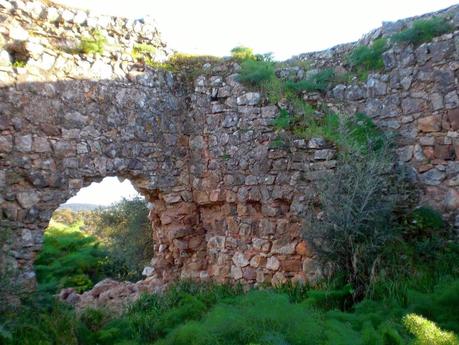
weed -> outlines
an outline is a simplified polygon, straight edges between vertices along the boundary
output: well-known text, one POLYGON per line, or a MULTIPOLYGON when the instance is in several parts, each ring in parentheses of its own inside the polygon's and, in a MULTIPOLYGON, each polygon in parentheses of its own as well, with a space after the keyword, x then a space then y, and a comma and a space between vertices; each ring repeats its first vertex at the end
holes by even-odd
POLYGON ((16 68, 24 68, 26 66, 27 62, 28 61, 20 60, 15 60, 14 62, 13 60, 12 66, 16 68))
POLYGON ((358 46, 349 54, 348 59, 349 63, 354 71, 357 72, 361 80, 366 79, 367 74, 371 71, 376 71, 380 70, 384 68, 384 63, 382 57, 382 53, 388 49, 388 44, 386 39, 381 38, 374 41, 370 46, 362 45, 358 46))
POLYGON ((132 50, 132 56, 136 61, 145 63, 149 65, 153 65, 154 63, 154 57, 156 53, 157 49, 156 47, 150 44, 142 43, 138 43, 136 44, 135 44, 132 50))
POLYGON ((255 87, 259 87, 263 83, 269 82, 275 78, 275 67, 273 62, 269 61, 246 60, 241 63, 241 68, 239 74, 238 81, 247 86, 255 87))
POLYGON ((300 92, 304 91, 309 92, 317 91, 324 92, 328 87, 334 78, 335 77, 335 73, 333 69, 325 69, 314 74, 308 79, 297 82, 287 81, 286 86, 287 90, 291 90, 296 92, 300 92))
POLYGON ((394 42, 406 44, 413 44, 416 46, 422 43, 431 41, 434 37, 453 31, 454 27, 443 17, 434 17, 430 19, 418 20, 413 22, 411 27, 393 35, 391 38, 394 42))
POLYGON ((103 54, 106 42, 106 38, 104 36, 101 32, 97 30, 93 32, 91 37, 83 37, 81 40, 80 44, 79 51, 84 54, 94 54, 98 53, 99 54, 103 54))

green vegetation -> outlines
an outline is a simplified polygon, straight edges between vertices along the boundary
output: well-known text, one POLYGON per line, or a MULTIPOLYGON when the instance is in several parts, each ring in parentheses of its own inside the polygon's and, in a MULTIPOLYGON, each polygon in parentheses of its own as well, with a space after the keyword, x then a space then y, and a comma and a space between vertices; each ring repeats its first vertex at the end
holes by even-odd
POLYGON ((25 306, 21 313, 4 321, 0 337, 6 345, 58 344, 93 345, 150 344, 163 345, 167 344, 238 345, 254 344, 329 345, 343 344, 362 345, 378 344, 387 345, 393 344, 406 345, 411 344, 458 345, 454 332, 459 325, 455 311, 459 308, 459 279, 435 286, 428 294, 410 290, 408 303, 402 304, 387 298, 383 300, 365 300, 350 307, 345 301, 351 292, 349 288, 317 290, 312 288, 287 285, 274 289, 244 291, 240 286, 197 284, 185 281, 172 285, 163 295, 145 295, 135 303, 120 317, 106 311, 90 309, 78 316, 68 307, 58 304, 25 306))
POLYGON ((353 71, 356 72, 361 80, 365 80, 367 76, 370 71, 378 71, 384 69, 384 63, 382 57, 382 53, 388 49, 388 44, 386 39, 382 38, 373 41, 373 42, 370 46, 362 45, 357 46, 349 55, 348 58, 349 63, 353 71))
POLYGON ((85 235, 80 229, 82 225, 81 221, 76 222, 69 226, 51 221, 49 228, 46 230, 43 247, 38 256, 35 262, 35 268, 40 289, 50 293, 54 293, 65 287, 73 287, 80 292, 84 291, 90 288, 103 277, 103 264, 105 256, 105 252, 99 245, 94 237, 85 235))
POLYGON ((440 329, 432 322, 422 317, 415 314, 408 314, 403 318, 403 322, 406 327, 416 338, 413 344, 418 345, 455 345, 459 344, 459 338, 455 334, 451 332, 447 332, 440 329))
POLYGON ((13 60, 12 66, 16 68, 24 68, 26 66, 27 62, 28 61, 20 60, 15 60, 14 62, 13 60))
POLYGON ((241 64, 241 68, 239 72, 239 81, 245 85, 255 87, 264 83, 270 82, 276 77, 274 73, 275 71, 275 65, 272 61, 266 60, 258 60, 246 59, 241 64))
POLYGON ((80 44, 79 51, 80 52, 84 54, 103 54, 106 43, 106 39, 103 34, 99 31, 97 31, 97 30, 93 32, 91 37, 85 37, 81 38, 80 44))
POLYGON ((142 198, 138 197, 130 200, 124 199, 111 207, 98 210, 87 214, 85 221, 85 231, 91 234, 99 240, 106 252, 107 259, 104 265, 104 274, 118 280, 125 280, 136 281, 142 278, 141 273, 143 269, 154 255, 151 224, 148 218, 148 210, 146 202, 142 198))
POLYGON ((393 35, 391 38, 394 42, 406 44, 410 44, 419 45, 422 43, 431 41, 434 37, 453 31, 454 27, 444 18, 440 17, 432 17, 434 18, 423 20, 417 20, 412 23, 411 27, 393 35))
POLYGON ((296 82, 290 81, 290 80, 286 82, 286 90, 294 92, 303 92, 301 91, 310 92, 318 91, 321 92, 325 92, 334 79, 335 73, 333 69, 325 69, 313 74, 310 78, 296 82))
POLYGON ((142 43, 138 44, 135 44, 132 50, 132 56, 136 61, 144 63, 148 65, 154 65, 154 57, 157 51, 156 47, 150 44, 142 43))
POLYGON ((142 269, 153 256, 153 245, 151 233, 151 226, 148 220, 148 211, 145 201, 140 198, 135 198, 130 200, 125 199, 111 207, 78 213, 65 209, 56 211, 45 234, 43 247, 36 259, 35 266, 40 291, 53 294, 63 288, 72 287, 81 292, 89 289, 96 283, 107 276, 120 280, 138 281, 141 277, 142 269))
POLYGON ((247 47, 241 46, 240 46, 233 48, 231 51, 231 55, 236 61, 255 60, 256 58, 254 54, 252 49, 247 47))

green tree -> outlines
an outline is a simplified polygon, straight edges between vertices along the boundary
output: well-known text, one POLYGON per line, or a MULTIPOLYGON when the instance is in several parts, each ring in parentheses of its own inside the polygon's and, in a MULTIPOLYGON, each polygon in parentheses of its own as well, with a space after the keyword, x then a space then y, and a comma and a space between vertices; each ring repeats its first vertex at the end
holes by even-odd
POLYGON ((95 210, 85 219, 86 230, 98 238, 102 242, 108 253, 108 259, 105 267, 107 275, 116 279, 136 281, 141 278, 141 273, 144 267, 153 256, 153 244, 151 224, 148 218, 148 210, 146 201, 139 197, 130 200, 124 199, 111 207, 95 210))

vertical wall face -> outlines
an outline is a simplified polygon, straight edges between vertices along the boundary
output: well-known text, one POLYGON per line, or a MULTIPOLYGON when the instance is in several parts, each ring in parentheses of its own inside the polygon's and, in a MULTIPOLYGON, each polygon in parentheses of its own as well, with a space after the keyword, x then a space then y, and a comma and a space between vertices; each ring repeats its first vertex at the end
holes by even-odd
MULTIPOLYGON (((237 82, 238 64, 229 61, 204 65, 203 73, 190 84, 168 72, 152 70, 133 60, 132 49, 136 43, 147 43, 163 49, 155 28, 144 23, 112 18, 95 18, 82 12, 45 7, 31 1, 23 8, 19 5, 0 9, 2 48, 0 52, 0 184, 1 232, 11 234, 2 248, 8 266, 17 266, 26 280, 33 281, 33 254, 40 249, 43 231, 53 211, 81 188, 106 176, 126 176, 150 202, 155 252, 148 279, 131 287, 138 292, 181 277, 253 283, 314 280, 320 272, 313 253, 301 235, 307 203, 315 197, 314 181, 335 167, 335 148, 319 138, 306 141, 293 138, 286 147, 276 147, 273 142, 277 135, 270 124, 279 112, 277 106, 269 105, 263 95, 248 91, 237 82), (107 49, 100 54, 71 54, 67 48, 89 33, 93 27, 108 37, 107 49), (26 64, 13 63, 24 56, 26 64)), ((373 117, 382 128, 394 130, 400 134, 400 160, 412 166, 425 200, 435 204, 454 222, 459 207, 458 116, 458 31, 418 47, 393 48, 383 55, 386 66, 382 73, 369 76, 366 82, 353 81, 350 85, 337 85, 325 95, 305 95, 349 115, 361 111, 373 117)), ((331 66, 342 71, 345 54, 351 49, 350 45, 323 52, 301 56, 315 67, 331 66)), ((292 67, 279 71, 302 75, 306 72, 292 62, 292 67)), ((457 7, 449 11, 458 19, 457 7)))

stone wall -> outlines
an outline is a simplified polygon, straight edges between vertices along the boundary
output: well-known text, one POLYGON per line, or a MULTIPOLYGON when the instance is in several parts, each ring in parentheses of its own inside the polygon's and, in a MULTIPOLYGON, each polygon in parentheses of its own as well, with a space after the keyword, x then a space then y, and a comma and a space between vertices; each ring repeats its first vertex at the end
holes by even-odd
MULTIPOLYGON (((0 184, 1 232, 12 234, 2 248, 8 265, 18 267, 24 280, 34 283, 33 260, 41 245, 43 232, 53 211, 81 188, 106 176, 117 176, 130 179, 135 187, 150 201, 155 253, 145 281, 129 286, 129 290, 148 290, 179 277, 255 283, 314 280, 320 272, 313 253, 301 235, 305 206, 314 195, 314 181, 336 165, 334 147, 318 137, 308 141, 293 138, 287 147, 276 148, 271 144, 277 135, 270 124, 278 113, 278 107, 269 104, 261 94, 247 90, 237 82, 238 65, 230 60, 204 64, 200 75, 190 85, 181 75, 150 68, 132 59, 132 49, 136 43, 153 44, 164 56, 168 53, 155 27, 147 22, 106 17, 96 18, 87 13, 39 3, 2 0, 0 4, 1 35, 0 66, 0 184), (98 55, 70 53, 94 27, 108 37, 108 49, 98 55), (24 55, 28 59, 24 66, 12 63, 24 55)), ((424 199, 442 209, 446 217, 458 223, 459 190, 459 125, 458 74, 459 34, 457 30, 419 47, 393 48, 384 54, 385 68, 382 73, 370 75, 364 83, 355 79, 349 84, 336 85, 325 95, 307 94, 304 99, 326 104, 345 113, 366 112, 382 127, 400 132, 400 160, 410 165, 422 188, 424 199)), ((291 66, 278 71, 304 77, 308 72, 298 67, 297 60, 308 60, 313 68, 331 66, 340 71, 346 71, 345 55, 355 44, 348 44, 325 52, 305 54, 288 62, 291 66)), ((458 25, 458 6, 445 12, 458 25)), ((370 37, 375 38, 386 32, 377 29, 370 37)))

